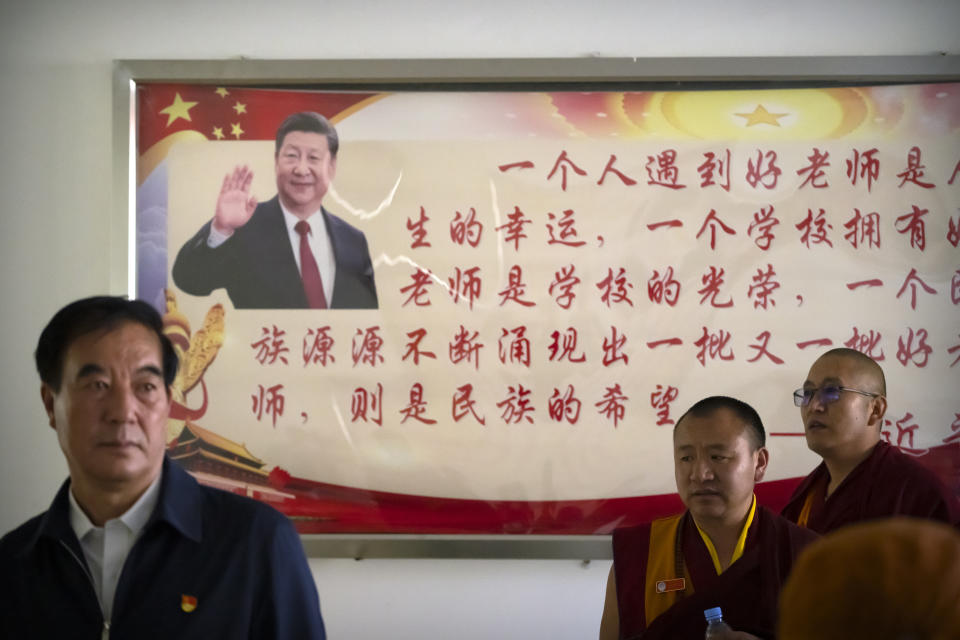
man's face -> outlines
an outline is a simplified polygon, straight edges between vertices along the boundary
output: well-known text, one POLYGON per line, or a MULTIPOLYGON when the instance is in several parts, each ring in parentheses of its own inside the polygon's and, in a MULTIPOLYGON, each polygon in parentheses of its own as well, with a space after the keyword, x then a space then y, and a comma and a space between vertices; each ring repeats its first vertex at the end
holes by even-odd
POLYGON ((749 427, 729 409, 722 408, 705 417, 685 416, 677 426, 674 435, 675 476, 679 495, 699 524, 734 524, 743 519, 750 507, 755 483, 762 479, 767 464, 768 454, 766 448, 755 449, 748 434, 749 427))
POLYGON ((326 136, 320 133, 300 131, 291 131, 284 138, 275 159, 275 168, 278 192, 283 205, 292 213, 302 216, 308 216, 320 209, 322 200, 326 194, 335 175, 336 159, 330 153, 326 136))
MULTIPOLYGON (((807 444, 810 449, 823 457, 860 457, 879 441, 879 428, 886 405, 884 399, 867 397, 853 392, 841 392, 837 400, 828 404, 823 403, 819 394, 815 395, 806 406, 800 408, 807 444)), ((818 389, 828 385, 842 386, 868 392, 879 392, 879 383, 869 371, 854 360, 840 355, 827 355, 821 357, 813 364, 803 385, 805 389, 818 389)))
POLYGON ((166 425, 170 402, 163 378, 161 350, 158 338, 151 330, 137 323, 129 322, 105 332, 94 332, 77 337, 68 347, 63 364, 61 386, 58 392, 43 383, 41 393, 51 427, 55 428, 73 480, 101 490, 143 490, 155 478, 162 464, 166 441, 166 425))

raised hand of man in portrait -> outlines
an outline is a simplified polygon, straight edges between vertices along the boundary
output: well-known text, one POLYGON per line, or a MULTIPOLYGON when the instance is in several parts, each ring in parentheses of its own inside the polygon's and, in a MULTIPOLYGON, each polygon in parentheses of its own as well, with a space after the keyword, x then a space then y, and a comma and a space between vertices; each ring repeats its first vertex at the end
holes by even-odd
POLYGON ((248 222, 258 204, 256 198, 249 192, 253 177, 253 171, 246 165, 234 167, 232 174, 228 173, 224 178, 217 201, 213 225, 219 232, 227 236, 231 235, 235 230, 248 222))

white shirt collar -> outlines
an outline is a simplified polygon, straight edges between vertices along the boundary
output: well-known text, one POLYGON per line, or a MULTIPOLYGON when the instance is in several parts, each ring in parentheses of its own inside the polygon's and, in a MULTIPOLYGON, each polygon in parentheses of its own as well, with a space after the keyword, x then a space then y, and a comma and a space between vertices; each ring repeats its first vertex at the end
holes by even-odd
MULTIPOLYGON (((162 473, 162 468, 153 481, 133 505, 123 514, 118 518, 136 537, 141 532, 152 514, 158 502, 162 473)), ((70 508, 70 523, 78 539, 82 541, 85 536, 92 530, 96 528, 76 500, 72 488, 68 493, 70 508)))
MULTIPOLYGON (((313 238, 316 237, 322 232, 324 236, 326 233, 324 224, 320 209, 303 219, 310 225, 313 238)), ((279 204, 284 216, 285 223, 289 233, 298 238, 294 226, 302 219, 292 213, 283 205, 282 201, 278 198, 279 204)))

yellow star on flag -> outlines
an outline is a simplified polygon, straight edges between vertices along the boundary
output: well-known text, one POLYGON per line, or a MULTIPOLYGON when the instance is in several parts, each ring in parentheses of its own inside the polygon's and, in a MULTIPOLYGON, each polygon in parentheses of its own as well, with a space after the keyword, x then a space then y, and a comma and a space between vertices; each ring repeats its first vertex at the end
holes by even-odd
POLYGON ((221 127, 215 127, 214 126, 212 135, 217 139, 220 140, 224 138, 224 135, 221 127))
POLYGON ((753 113, 735 113, 736 116, 746 118, 745 126, 748 127, 760 124, 768 124, 779 127, 781 126, 778 119, 791 114, 785 113, 770 113, 762 104, 758 104, 753 113))
POLYGON ((236 112, 239 115, 245 113, 246 113, 246 105, 238 101, 234 106, 233 108, 236 112))
POLYGON ((231 135, 234 135, 238 140, 244 132, 241 128, 239 123, 235 123, 231 125, 231 135))
POLYGON ((229 91, 222 87, 218 87, 215 91, 215 93, 219 95, 221 98, 225 98, 228 94, 229 96, 229 91))
POLYGON ((197 104, 197 102, 185 101, 181 98, 180 94, 176 93, 175 98, 173 103, 165 108, 159 111, 160 114, 164 114, 168 116, 168 121, 166 126, 170 126, 175 121, 181 118, 191 122, 189 110, 197 104))

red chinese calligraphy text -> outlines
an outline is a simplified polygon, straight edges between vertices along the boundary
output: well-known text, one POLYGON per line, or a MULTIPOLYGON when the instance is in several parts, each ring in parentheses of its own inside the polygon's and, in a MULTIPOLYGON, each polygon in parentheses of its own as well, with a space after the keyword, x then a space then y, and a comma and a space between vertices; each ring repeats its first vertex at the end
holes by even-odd
POLYGON ((751 158, 748 162, 747 170, 745 178, 751 187, 755 188, 760 185, 769 190, 776 188, 778 179, 782 172, 776 163, 777 159, 777 154, 773 151, 768 151, 764 154, 762 150, 758 150, 756 163, 751 158))
POLYGON ((860 244, 865 244, 870 248, 880 248, 881 244, 880 229, 880 221, 879 214, 874 212, 862 215, 859 209, 855 208, 853 217, 844 224, 844 227, 850 230, 843 236, 854 248, 859 248, 860 244))
POLYGON ((512 302, 526 307, 535 306, 534 302, 523 298, 526 291, 526 286, 523 282, 522 277, 522 268, 518 265, 513 265, 508 272, 508 282, 505 288, 498 293, 500 300, 499 306, 502 306, 508 302, 512 302))
POLYGON ((534 409, 530 399, 531 391, 520 384, 508 386, 508 397, 496 405, 502 410, 501 419, 508 424, 516 424, 524 420, 532 424, 533 422, 532 414, 534 409))
POLYGON ((498 342, 498 353, 501 363, 518 363, 529 368, 530 364, 531 352, 530 342, 526 335, 526 326, 519 326, 511 329, 502 328, 502 333, 498 342))
POLYGON ((708 271, 702 276, 701 281, 704 286, 697 291, 701 295, 700 306, 709 300, 710 306, 717 308, 727 308, 733 306, 732 298, 729 298, 725 301, 721 302, 716 299, 724 282, 725 269, 710 265, 708 271))
POLYGON ((629 289, 633 289, 633 284, 627 280, 625 269, 621 267, 615 276, 611 267, 606 277, 595 285, 601 292, 600 301, 610 308, 614 304, 626 302, 632 307, 633 303, 629 296, 629 289))
POLYGON ((383 388, 381 383, 377 383, 375 390, 370 390, 360 387, 355 388, 351 397, 351 424, 361 420, 364 422, 370 421, 381 427, 383 423, 382 414, 382 402, 383 388))
POLYGON ((577 356, 578 331, 573 327, 569 327, 562 333, 558 330, 551 332, 551 341, 548 347, 549 357, 549 361, 558 361, 566 359, 569 362, 573 362, 578 363, 585 362, 585 354, 582 352, 577 356))
POLYGON ((461 298, 466 300, 470 309, 472 310, 474 303, 481 295, 482 281, 480 275, 480 267, 474 267, 461 271, 460 267, 456 267, 454 277, 449 278, 450 294, 454 302, 458 302, 461 298))
POLYGON ((425 213, 425 208, 421 205, 419 218, 415 221, 409 218, 407 219, 406 224, 407 229, 411 232, 412 240, 410 248, 413 249, 431 246, 430 242, 426 241, 427 231, 425 225, 430 219, 425 213))
POLYGON ((711 250, 715 250, 716 244, 716 236, 718 228, 728 235, 736 235, 734 229, 725 224, 717 215, 715 210, 712 208, 705 218, 703 223, 696 236, 698 240, 705 230, 709 229, 710 233, 710 244, 711 250))
POLYGON ((753 214, 753 218, 751 223, 748 228, 748 236, 753 237, 755 228, 758 235, 754 238, 754 242, 762 251, 768 251, 775 237, 772 229, 780 223, 779 219, 774 216, 774 207, 771 205, 761 209, 753 214))
POLYGON ((282 384, 274 385, 266 388, 262 385, 257 384, 258 390, 251 396, 252 400, 252 411, 257 420, 260 421, 265 413, 271 418, 272 426, 276 428, 277 417, 283 416, 285 404, 285 397, 282 392, 284 388, 282 384))
POLYGON ((809 163, 797 171, 798 175, 802 176, 806 174, 805 178, 798 188, 803 188, 809 184, 812 188, 821 189, 826 188, 830 185, 826 179, 824 168, 830 165, 828 151, 821 152, 818 148, 814 148, 812 153, 807 159, 809 163))
POLYGON ((846 160, 846 175, 851 180, 851 184, 855 187, 859 179, 865 179, 868 191, 872 191, 872 184, 879 177, 880 164, 876 156, 878 152, 878 148, 873 148, 865 151, 854 149, 853 154, 851 159, 846 160))
POLYGON ((473 386, 468 383, 457 388, 452 399, 452 416, 455 422, 458 422, 468 414, 472 415, 479 424, 485 425, 485 418, 477 413, 476 402, 472 396, 473 390, 473 386))
POLYGON ((648 156, 648 160, 645 166, 649 178, 647 184, 666 187, 674 190, 686 188, 686 185, 678 183, 679 173, 676 165, 677 153, 675 149, 667 149, 655 156, 648 156))
POLYGON ((801 237, 800 241, 809 249, 812 244, 826 244, 832 248, 833 246, 827 235, 827 230, 834 228, 826 221, 824 209, 820 208, 817 214, 813 213, 812 209, 808 209, 808 213, 805 219, 796 225, 796 228, 801 231, 801 237))
POLYGON ((664 302, 670 306, 675 306, 679 296, 681 285, 673 276, 673 267, 669 266, 664 270, 662 277, 658 270, 654 270, 653 274, 648 281, 648 299, 656 304, 660 304, 664 302))
POLYGON ((423 397, 423 387, 421 383, 417 382, 412 385, 409 394, 409 401, 407 405, 398 412, 404 417, 400 420, 401 425, 411 418, 425 424, 434 424, 438 421, 424 416, 427 410, 427 403, 423 397))
POLYGON ((618 332, 617 327, 611 326, 611 335, 609 338, 605 337, 602 344, 603 354, 602 362, 603 366, 608 367, 618 361, 622 361, 625 366, 629 361, 629 356, 623 350, 627 340, 626 335, 618 332))
POLYGON ((573 247, 580 247, 585 245, 586 241, 575 239, 579 236, 575 227, 574 212, 571 208, 563 211, 559 220, 554 213, 548 211, 548 218, 551 222, 546 223, 546 227, 548 231, 548 245, 554 245, 556 244, 573 247), (552 224, 555 220, 559 231, 557 231, 552 224))
POLYGON ((898 347, 897 358, 904 367, 911 363, 920 368, 926 367, 932 348, 926 342, 929 333, 924 328, 920 328, 915 332, 913 328, 908 328, 908 333, 903 335, 898 338, 898 347))
POLYGON ((332 352, 334 345, 334 339, 329 334, 331 327, 328 325, 316 329, 310 328, 304 337, 302 353, 304 366, 311 364, 319 364, 324 367, 330 362, 335 362, 335 358, 332 352))
POLYGON ((380 326, 369 327, 365 330, 358 328, 352 342, 352 350, 353 366, 360 364, 367 364, 373 367, 385 360, 381 352, 384 340, 379 336, 380 326))
POLYGON ((885 355, 879 343, 882 338, 882 333, 873 329, 861 333, 857 327, 853 327, 853 336, 843 344, 847 347, 861 352, 878 362, 885 360, 885 355))
POLYGON ((450 235, 451 239, 454 243, 462 246, 466 243, 473 247, 477 247, 481 241, 483 229, 483 224, 476 217, 476 212, 475 208, 471 207, 465 217, 460 211, 456 211, 454 219, 450 222, 450 235))
POLYGON ((411 339, 406 345, 406 351, 400 360, 405 361, 410 357, 414 365, 419 365, 421 357, 427 358, 436 359, 435 353, 421 349, 420 345, 422 341, 426 336, 427 332, 425 328, 419 328, 405 334, 411 339))
POLYGON ((678 396, 679 390, 675 387, 669 385, 665 387, 657 383, 655 391, 650 396, 651 402, 651 406, 657 413, 657 426, 672 425, 674 421, 670 416, 671 404, 675 401, 678 396))
POLYGON ((704 152, 705 161, 696 169, 701 177, 701 188, 704 188, 716 185, 729 192, 730 188, 730 163, 731 153, 729 147, 719 154, 715 154, 712 152, 704 152))
POLYGON ((452 363, 457 365, 461 362, 473 363, 477 370, 479 367, 479 352, 485 346, 479 339, 479 332, 470 333, 462 324, 452 340, 449 344, 449 356, 452 363))
POLYGON ((712 333, 705 326, 702 328, 703 334, 694 344, 699 349, 696 357, 703 367, 707 359, 734 360, 734 354, 732 350, 728 345, 731 335, 729 332, 722 330, 712 333))
POLYGON ((562 395, 558 389, 554 388, 552 396, 548 399, 548 415, 553 421, 558 422, 565 420, 570 424, 576 424, 581 410, 581 401, 576 398, 575 391, 573 385, 568 385, 566 390, 562 395))
POLYGON ((412 283, 400 289, 400 293, 407 296, 401 306, 406 306, 411 302, 416 306, 431 306, 431 301, 426 287, 433 286, 433 278, 431 272, 418 268, 411 275, 412 283))
POLYGON ((559 307, 566 309, 570 308, 576 296, 573 289, 582 282, 579 277, 575 275, 575 266, 570 264, 555 272, 553 280, 549 286, 548 290, 548 294, 552 296, 559 307))
POLYGON ((626 401, 630 398, 624 394, 618 382, 611 387, 607 387, 601 400, 595 403, 599 413, 608 420, 612 420, 615 428, 618 426, 620 420, 625 417, 626 401))

